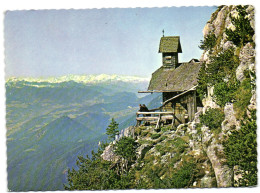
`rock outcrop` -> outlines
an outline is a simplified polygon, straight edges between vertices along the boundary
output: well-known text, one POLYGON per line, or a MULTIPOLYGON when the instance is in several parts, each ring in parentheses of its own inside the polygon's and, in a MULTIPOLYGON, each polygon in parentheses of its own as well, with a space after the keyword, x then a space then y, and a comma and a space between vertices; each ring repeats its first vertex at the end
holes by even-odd
MULTIPOLYGON (((214 33, 217 41, 211 51, 205 50, 201 57, 201 62, 205 62, 207 66, 211 62, 209 58, 216 56, 221 52, 234 47, 234 55, 239 56, 239 64, 235 71, 236 79, 241 83, 245 78, 245 72, 249 71, 251 82, 255 82, 255 51, 254 47, 255 41, 253 36, 253 42, 249 42, 244 45, 236 46, 233 42, 228 40, 225 29, 230 29, 235 30, 236 28, 231 21, 231 17, 238 17, 237 6, 224 6, 219 8, 212 16, 210 20, 206 25, 203 31, 204 37, 210 34, 214 33)), ((222 142, 224 141, 224 138, 230 134, 232 130, 236 130, 240 129, 241 123, 236 117, 236 113, 233 107, 233 103, 227 103, 224 107, 225 118, 221 125, 221 132, 217 136, 213 136, 213 133, 209 130, 205 129, 202 136, 204 143, 208 143, 210 141, 206 150, 208 156, 214 169, 218 187, 225 187, 232 186, 233 184, 241 174, 237 168, 235 171, 235 176, 233 168, 229 168, 226 164, 225 156, 217 156, 219 155, 224 155, 222 142)), ((203 111, 204 113, 209 108, 220 108, 214 101, 213 97, 214 87, 208 85, 207 97, 203 101, 204 106, 203 111)), ((250 116, 250 112, 256 108, 255 88, 252 88, 252 97, 248 106, 247 115, 250 116)), ((254 21, 254 6, 248 6, 246 10, 250 23, 251 27, 255 30, 254 21)))

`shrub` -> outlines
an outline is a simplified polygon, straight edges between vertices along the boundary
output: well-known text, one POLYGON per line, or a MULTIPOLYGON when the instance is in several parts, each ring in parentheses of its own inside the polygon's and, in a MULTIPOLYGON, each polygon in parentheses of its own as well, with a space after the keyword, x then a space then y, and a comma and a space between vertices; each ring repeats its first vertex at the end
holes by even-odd
MULTIPOLYGON (((203 99, 206 95, 208 86, 217 86, 216 91, 221 91, 220 88, 223 91, 225 96, 228 96, 228 101, 230 101, 230 97, 234 91, 235 91, 238 84, 237 80, 236 79, 236 69, 239 64, 239 60, 238 56, 234 55, 234 50, 235 49, 231 48, 220 53, 216 56, 212 56, 210 59, 211 62, 208 64, 203 63, 199 72, 198 77, 198 85, 197 90, 200 98, 203 99), (227 82, 226 84, 225 86, 225 82, 227 82)), ((218 94, 222 94, 219 92, 215 95, 219 95, 218 100, 222 97, 218 94)), ((220 101, 221 104, 227 101, 220 101)))
POLYGON ((164 147, 161 145, 156 145, 155 148, 160 154, 161 155, 165 155, 166 151, 164 150, 166 150, 165 147, 164 147))
POLYGON ((173 144, 174 142, 174 147, 177 153, 183 153, 186 147, 187 149, 188 145, 187 142, 183 139, 179 137, 177 138, 175 138, 173 144))
POLYGON ((231 29, 226 29, 225 34, 226 32, 227 38, 227 39, 231 41, 237 46, 245 45, 246 43, 251 42, 252 42, 252 38, 254 34, 255 33, 253 28, 251 27, 249 19, 245 16, 247 16, 247 14, 246 10, 248 6, 242 6, 240 5, 236 7, 236 9, 238 12, 238 17, 232 17, 230 13, 231 23, 235 26, 235 30, 234 31, 231 29))
POLYGON ((168 138, 167 137, 167 135, 166 137, 165 135, 161 137, 158 141, 158 143, 163 141, 168 138))
POLYGON ((246 115, 247 106, 250 104, 250 100, 252 96, 251 89, 251 81, 249 77, 242 82, 240 86, 234 94, 234 98, 235 100, 234 104, 234 108, 236 112, 237 117, 242 117, 246 115))
POLYGON ((158 133, 155 133, 151 135, 151 139, 156 139, 160 137, 162 135, 158 133))
POLYGON ((239 60, 238 56, 234 55, 234 49, 232 48, 229 49, 221 52, 216 56, 212 56, 210 59, 211 61, 207 66, 207 70, 206 68, 207 73, 208 83, 211 85, 215 85, 216 83, 224 81, 224 79, 227 79, 228 81, 235 82, 236 80, 236 76, 235 72, 237 67, 239 64, 239 60))
POLYGON ((146 144, 153 145, 153 141, 149 140, 139 139, 138 142, 140 144, 146 144))
POLYGON ((200 135, 202 134, 201 126, 202 128, 203 124, 202 123, 198 123, 194 126, 196 126, 197 134, 200 135))
MULTIPOLYGON (((103 160, 100 156, 103 151, 103 149, 99 149, 97 153, 96 154, 93 150, 92 152, 92 156, 90 159, 88 156, 85 158, 81 156, 78 157, 77 164, 77 170, 74 169, 68 170, 67 181, 66 185, 65 183, 64 185, 64 189, 67 190, 94 190, 92 189, 98 190, 111 189, 116 188, 116 183, 120 180, 120 176, 117 176, 116 171, 110 169, 110 162, 103 160)), ((128 185, 130 185, 130 180, 128 180, 128 185)))
POLYGON ((194 178, 195 168, 196 170, 196 164, 193 162, 184 162, 182 166, 176 171, 174 173, 172 177, 172 181, 171 184, 172 188, 186 188, 191 186, 193 182, 194 178))
POLYGON ((165 126, 161 128, 162 133, 163 132, 171 130, 171 126, 165 126))
POLYGON ((234 100, 234 96, 237 90, 238 86, 237 84, 231 84, 228 82, 226 82, 222 81, 224 82, 220 82, 216 84, 215 83, 214 90, 214 99, 216 103, 222 107, 225 106, 226 103, 233 102, 234 100))
POLYGON ((142 135, 140 134, 148 128, 144 126, 138 126, 140 127, 135 127, 135 131, 134 129, 135 135, 138 135, 136 136, 142 135))
POLYGON ((224 113, 221 109, 217 109, 209 108, 206 112, 205 114, 200 115, 200 119, 201 123, 209 127, 209 129, 213 129, 213 130, 217 129, 221 127, 221 123, 224 121, 225 115, 224 117, 224 113))
POLYGON ((133 138, 127 137, 123 137, 123 138, 116 142, 114 150, 115 154, 119 156, 121 159, 120 164, 119 162, 120 168, 121 172, 120 170, 121 175, 126 175, 130 168, 132 163, 136 160, 136 150, 138 146, 138 144, 133 138))
POLYGON ((214 33, 210 33, 212 34, 208 34, 204 39, 205 40, 201 40, 200 43, 199 48, 203 50, 211 50, 216 44, 216 37, 214 33))
POLYGON ((148 131, 142 131, 141 134, 142 137, 148 136, 146 135, 150 132, 148 131))
POLYGON ((173 167, 174 167, 174 164, 181 160, 181 153, 177 153, 179 152, 175 153, 173 157, 172 156, 170 165, 173 167))
POLYGON ((241 129, 237 131, 238 130, 233 131, 232 133, 224 144, 224 151, 227 158, 227 162, 230 167, 234 167, 236 165, 240 166, 240 168, 244 171, 246 171, 243 176, 239 184, 241 186, 252 186, 257 185, 257 137, 256 133, 257 127, 255 117, 251 120, 247 120, 245 124, 242 124, 242 125, 241 129))
POLYGON ((136 159, 136 150, 138 146, 138 144, 133 138, 127 137, 123 137, 118 141, 116 142, 115 147, 115 151, 116 155, 120 156, 125 159, 131 162, 136 159))

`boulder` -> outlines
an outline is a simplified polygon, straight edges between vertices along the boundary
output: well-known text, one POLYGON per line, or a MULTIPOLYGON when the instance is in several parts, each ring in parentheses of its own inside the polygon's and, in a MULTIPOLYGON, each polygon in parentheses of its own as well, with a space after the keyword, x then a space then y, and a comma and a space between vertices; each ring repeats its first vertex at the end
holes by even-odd
POLYGON ((101 157, 103 160, 110 161, 115 161, 118 159, 118 155, 117 157, 113 150, 115 149, 113 149, 113 145, 111 142, 105 149, 101 155, 101 157))

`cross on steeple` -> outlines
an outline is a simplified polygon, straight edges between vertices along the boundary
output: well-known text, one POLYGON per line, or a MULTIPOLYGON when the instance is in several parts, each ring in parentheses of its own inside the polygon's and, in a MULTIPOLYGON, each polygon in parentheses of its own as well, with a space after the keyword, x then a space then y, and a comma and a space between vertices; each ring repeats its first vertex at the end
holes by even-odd
POLYGON ((164 38, 164 29, 162 30, 163 36, 164 38))

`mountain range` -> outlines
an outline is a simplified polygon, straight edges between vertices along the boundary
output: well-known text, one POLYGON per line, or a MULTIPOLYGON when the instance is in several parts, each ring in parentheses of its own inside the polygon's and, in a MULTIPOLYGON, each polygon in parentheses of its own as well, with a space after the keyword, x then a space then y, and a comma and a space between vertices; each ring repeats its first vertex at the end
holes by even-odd
POLYGON ((91 155, 91 151, 97 149, 97 144, 101 141, 107 141, 106 129, 113 117, 119 124, 119 129, 123 129, 127 127, 135 124, 135 114, 138 109, 138 103, 145 104, 150 108, 160 105, 161 96, 157 94, 141 96, 137 94, 137 90, 145 90, 148 85, 148 80, 144 78, 114 75, 106 75, 85 75, 79 76, 73 75, 54 78, 41 79, 29 78, 11 78, 6 81, 6 119, 7 135, 8 189, 12 191, 63 190, 63 184, 66 180, 66 171, 70 168, 76 166, 75 159, 80 155, 91 155))
POLYGON ((40 82, 54 83, 58 83, 72 81, 79 83, 92 83, 90 84, 109 82, 117 82, 122 81, 120 82, 139 83, 145 83, 150 80, 148 78, 133 76, 126 76, 113 74, 113 75, 104 74, 100 74, 98 75, 68 75, 57 77, 36 78, 30 77, 14 77, 8 78, 7 82, 18 82, 22 81, 31 82, 35 82, 42 83, 40 82))

